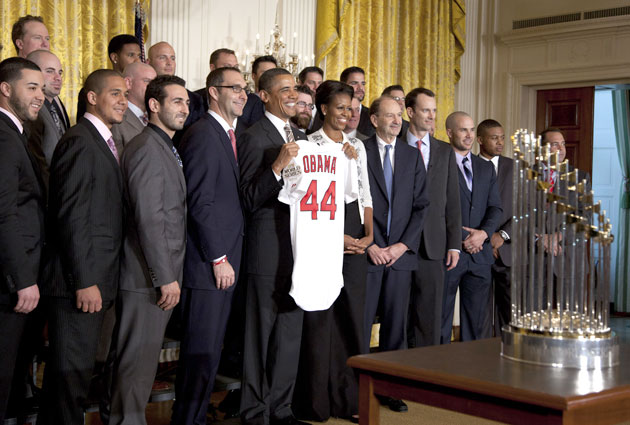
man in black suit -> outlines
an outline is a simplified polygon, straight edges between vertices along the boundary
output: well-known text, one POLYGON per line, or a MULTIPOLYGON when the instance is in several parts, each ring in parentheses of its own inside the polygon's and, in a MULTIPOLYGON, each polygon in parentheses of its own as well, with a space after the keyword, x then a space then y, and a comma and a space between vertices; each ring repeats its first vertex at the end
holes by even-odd
POLYGON ((431 136, 430 132, 434 125, 437 110, 435 95, 432 91, 425 88, 416 88, 409 92, 405 100, 410 121, 409 131, 403 134, 403 139, 412 147, 420 151, 427 173, 427 187, 430 204, 427 210, 418 257, 418 269, 414 271, 411 295, 409 333, 409 347, 417 347, 435 345, 440 343, 442 308, 445 272, 454 268, 459 260, 461 244, 461 215, 458 174, 454 151, 450 145, 431 136))
MULTIPOLYGON (((354 96, 361 102, 363 102, 365 95, 365 88, 366 84, 365 77, 365 72, 362 68, 355 66, 344 69, 340 76, 340 81, 350 85, 354 90, 354 96)), ((363 105, 361 105, 360 120, 357 130, 361 133, 369 137, 375 134, 375 130, 371 118, 370 109, 363 105)))
POLYGON ((461 333, 463 342, 483 338, 483 325, 491 283, 491 266, 494 262, 490 238, 499 226, 502 215, 502 211, 495 170, 491 164, 471 154, 475 133, 474 122, 468 114, 458 111, 448 115, 446 122, 446 130, 455 153, 459 174, 460 197, 462 220, 462 251, 456 267, 447 271, 442 314, 442 326, 441 343, 450 343, 456 292, 460 289, 461 333))
POLYGON ((223 341, 241 261, 244 230, 244 220, 239 193, 239 171, 237 161, 236 138, 234 131, 235 121, 242 112, 246 101, 246 84, 239 70, 230 66, 213 70, 208 76, 206 84, 210 101, 210 110, 186 132, 181 142, 181 151, 188 191, 189 218, 187 248, 184 270, 184 280, 182 296, 183 331, 176 385, 176 399, 173 409, 172 424, 205 424, 207 408, 219 363, 223 341))
MULTIPOLYGON (((369 352, 372 325, 380 301, 381 305, 379 348, 384 351, 406 349, 406 327, 412 271, 417 268, 417 254, 426 211, 429 204, 426 188, 426 172, 419 152, 398 138, 402 119, 402 110, 397 102, 389 97, 381 97, 372 103, 370 110, 372 124, 376 127, 376 133, 364 142, 367 155, 369 178, 374 210, 374 242, 367 250, 369 258, 365 310, 365 352, 369 352)), ((407 406, 400 400, 386 398, 381 401, 395 411, 407 411, 407 406)))
POLYGON ((162 76, 151 81, 146 88, 144 106, 149 114, 149 122, 142 132, 127 143, 121 159, 121 166, 125 190, 127 212, 118 296, 116 300, 116 324, 113 335, 110 355, 113 365, 110 423, 146 424, 145 411, 157 369, 166 327, 174 306, 179 302, 186 241, 186 186, 180 157, 172 142, 175 131, 182 128, 188 114, 188 99, 184 81, 176 76, 162 76))
POLYGON ((67 131, 55 150, 50 171, 50 190, 48 219, 50 224, 48 260, 46 265, 44 285, 42 289, 49 325, 50 355, 47 362, 44 380, 44 401, 40 420, 45 424, 83 424, 83 404, 88 393, 104 316, 113 303, 118 289, 119 265, 123 234, 123 187, 118 154, 111 133, 111 126, 122 121, 127 105, 127 87, 121 75, 117 71, 102 69, 91 73, 84 84, 87 111, 77 124, 67 131))
POLYGON ((295 419, 291 407, 299 356, 303 313, 289 294, 293 262, 290 233, 290 219, 289 206, 280 202, 277 197, 284 183, 280 173, 297 154, 299 147, 294 141, 307 139, 304 134, 290 127, 289 119, 296 113, 295 104, 298 98, 294 79, 288 71, 277 68, 266 71, 260 78, 261 98, 265 105, 265 116, 245 132, 238 140, 238 155, 241 173, 241 189, 243 206, 248 215, 247 228, 247 258, 246 265, 248 274, 247 307, 241 407, 241 419, 244 424, 291 424, 302 423, 295 419))
POLYGON ((492 119, 488 119, 481 122, 477 127, 477 138, 480 148, 479 157, 491 162, 495 168, 503 212, 498 228, 492 235, 490 241, 495 261, 492 265, 492 289, 488 308, 486 312, 486 324, 484 328, 488 337, 492 336, 493 329, 492 325, 494 321, 494 335, 499 336, 503 326, 509 323, 511 311, 510 278, 510 270, 512 262, 510 243, 511 243, 512 203, 513 159, 501 156, 505 142, 505 133, 500 123, 492 119))
MULTIPOLYGON (((382 92, 381 96, 387 96, 391 97, 398 102, 401 107, 403 111, 406 111, 405 96, 404 90, 402 86, 397 84, 386 87, 382 92)), ((398 137, 404 138, 404 136, 407 132, 409 128, 409 122, 403 118, 402 121, 401 130, 398 137)))
POLYGON ((23 58, 10 58, 0 62, 0 158, 0 254, 0 269, 2 274, 0 288, 0 371, 0 423, 4 422, 8 399, 19 346, 27 319, 26 314, 34 310, 39 301, 40 293, 38 288, 40 257, 44 239, 44 217, 45 193, 35 160, 26 148, 27 138, 23 131, 26 122, 35 120, 44 102, 44 79, 37 65, 23 58))

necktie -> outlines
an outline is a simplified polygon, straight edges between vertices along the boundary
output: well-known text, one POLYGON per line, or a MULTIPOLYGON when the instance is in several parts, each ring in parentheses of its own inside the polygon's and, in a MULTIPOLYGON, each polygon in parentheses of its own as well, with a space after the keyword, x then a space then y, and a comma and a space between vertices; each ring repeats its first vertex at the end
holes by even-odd
POLYGON ((59 138, 63 135, 65 131, 65 127, 61 120, 59 115, 54 105, 51 105, 50 110, 49 108, 50 113, 55 125, 58 130, 59 138))
POLYGON ((393 170, 389 154, 392 147, 391 145, 385 145, 385 156, 383 162, 383 169, 386 186, 387 193, 388 197, 388 205, 387 228, 387 233, 389 236, 390 227, 391 223, 392 201, 393 174, 393 170))
POLYGON ((142 114, 144 115, 141 115, 140 119, 144 126, 147 126, 148 122, 148 118, 146 113, 142 114))
POLYGON ((555 172, 554 170, 550 170, 549 177, 549 181, 550 185, 549 192, 553 192, 554 191, 555 181, 555 172))
POLYGON ((425 166, 425 170, 426 170, 428 166, 428 162, 422 150, 422 142, 423 141, 419 140, 415 142, 418 149, 420 152, 423 162, 425 166))
POLYGON ((230 129, 229 128, 228 133, 232 147, 234 154, 236 160, 238 160, 236 143, 236 139, 235 135, 234 130, 230 129))
POLYGON ((117 163, 119 163, 119 157, 117 149, 115 145, 115 143, 112 137, 110 137, 106 142, 110 150, 115 158, 117 163))
POLYGON ((171 149, 181 169, 183 166, 183 164, 180 156, 175 146, 171 146, 171 149))
POLYGON ((465 177, 468 189, 472 192, 472 188, 473 178, 472 172, 470 168, 469 161, 468 157, 465 157, 462 161, 462 166, 464 170, 465 177))
POLYGON ((288 123, 284 126, 284 130, 286 134, 287 138, 287 143, 290 143, 295 142, 294 136, 289 124, 288 123))

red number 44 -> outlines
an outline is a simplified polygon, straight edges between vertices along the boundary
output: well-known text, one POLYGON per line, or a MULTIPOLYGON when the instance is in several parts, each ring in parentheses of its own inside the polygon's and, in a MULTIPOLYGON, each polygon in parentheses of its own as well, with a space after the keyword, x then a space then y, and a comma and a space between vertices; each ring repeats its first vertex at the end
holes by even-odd
POLYGON ((335 220, 335 213, 337 208, 335 200, 336 188, 336 181, 332 181, 319 204, 317 202, 317 180, 312 180, 305 194, 300 202, 300 211, 311 211, 311 217, 313 220, 317 220, 317 213, 319 210, 324 211, 330 211, 330 220, 335 220))

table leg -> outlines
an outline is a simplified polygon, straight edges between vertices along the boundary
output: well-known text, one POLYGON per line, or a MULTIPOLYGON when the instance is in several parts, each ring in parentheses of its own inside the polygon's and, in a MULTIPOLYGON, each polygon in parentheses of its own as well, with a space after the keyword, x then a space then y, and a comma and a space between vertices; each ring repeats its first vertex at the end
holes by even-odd
POLYGON ((380 404, 374 392, 374 379, 369 375, 361 372, 359 383, 360 384, 359 391, 359 421, 360 425, 379 425, 380 418, 379 415, 380 404))

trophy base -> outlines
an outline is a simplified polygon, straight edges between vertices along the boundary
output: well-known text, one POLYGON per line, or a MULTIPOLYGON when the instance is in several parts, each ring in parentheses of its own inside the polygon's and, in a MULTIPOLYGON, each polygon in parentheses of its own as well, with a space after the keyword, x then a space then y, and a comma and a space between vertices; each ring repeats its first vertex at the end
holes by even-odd
POLYGON ((612 332, 600 337, 576 337, 570 338, 559 336, 545 335, 509 325, 503 327, 501 356, 516 361, 546 366, 583 369, 601 369, 619 365, 619 348, 617 336, 612 332))

